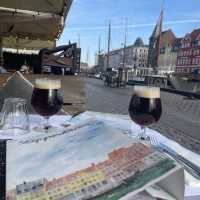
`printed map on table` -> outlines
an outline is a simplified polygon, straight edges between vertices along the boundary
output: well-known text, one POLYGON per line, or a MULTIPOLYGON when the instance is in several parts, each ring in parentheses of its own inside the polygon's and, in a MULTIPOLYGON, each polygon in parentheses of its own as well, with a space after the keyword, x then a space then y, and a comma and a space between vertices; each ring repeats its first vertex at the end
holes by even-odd
POLYGON ((43 141, 36 143, 21 144, 13 141, 7 142, 7 181, 6 185, 7 191, 7 199, 12 200, 32 200, 36 199, 45 200, 76 200, 83 199, 106 200, 117 200, 123 197, 129 193, 140 188, 149 182, 159 177, 175 167, 174 161, 155 151, 147 145, 134 140, 124 134, 119 130, 110 127, 103 123, 98 121, 93 121, 95 122, 83 128, 43 141))

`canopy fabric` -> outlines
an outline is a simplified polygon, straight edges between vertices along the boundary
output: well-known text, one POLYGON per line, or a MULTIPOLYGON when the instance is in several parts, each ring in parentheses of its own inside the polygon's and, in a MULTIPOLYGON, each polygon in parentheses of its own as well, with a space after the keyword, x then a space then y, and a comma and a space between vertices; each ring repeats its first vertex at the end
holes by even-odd
POLYGON ((60 16, 54 17, 50 16, 45 18, 41 17, 35 19, 31 16, 19 15, 14 16, 10 16, 10 13, 4 13, 0 12, 0 36, 12 36, 22 38, 28 37, 32 39, 36 39, 40 38, 42 40, 53 40, 59 36, 61 32, 64 25, 63 19, 64 18, 60 16))
POLYGON ((46 41, 50 40, 52 41, 59 37, 64 27, 64 22, 70 8, 72 1, 73 0, 15 0, 0 0, 0 37, 8 37, 12 36, 20 38, 28 38, 33 40, 38 39, 46 41))
POLYGON ((63 15, 63 9, 65 5, 65 1, 67 5, 70 2, 67 0, 68 1, 62 0, 1 0, 0 3, 0 7, 2 7, 18 9, 26 10, 40 12, 55 13, 53 14, 63 15))

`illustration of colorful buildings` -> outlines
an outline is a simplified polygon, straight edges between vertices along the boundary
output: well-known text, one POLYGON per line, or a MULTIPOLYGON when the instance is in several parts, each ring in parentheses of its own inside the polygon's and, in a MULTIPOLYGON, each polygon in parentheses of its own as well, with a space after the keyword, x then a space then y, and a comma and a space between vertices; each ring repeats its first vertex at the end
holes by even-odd
POLYGON ((47 181, 46 179, 39 179, 39 180, 28 182, 24 182, 21 184, 16 186, 16 200, 42 200, 46 199, 46 190, 45 192, 44 187, 47 181))
POLYGON ((64 197, 67 199, 66 197, 70 195, 71 196, 69 199, 73 198, 71 197, 73 196, 77 198, 75 199, 83 199, 81 198, 86 197, 88 198, 96 195, 96 192, 99 192, 103 187, 101 186, 105 185, 106 179, 103 173, 93 164, 89 167, 85 169, 63 177, 47 182, 45 190, 47 191, 48 195, 48 199, 58 199, 64 197))
POLYGON ((104 161, 94 164, 86 168, 64 176, 63 177, 55 178, 52 180, 42 179, 30 182, 25 182, 21 184, 16 186, 16 191, 8 191, 7 200, 78 200, 91 198, 101 194, 114 188, 118 186, 124 182, 128 178, 132 177, 136 173, 141 171, 154 165, 160 161, 165 158, 159 153, 153 150, 148 146, 144 144, 140 143, 133 143, 132 145, 114 150, 108 154, 108 158, 104 161))

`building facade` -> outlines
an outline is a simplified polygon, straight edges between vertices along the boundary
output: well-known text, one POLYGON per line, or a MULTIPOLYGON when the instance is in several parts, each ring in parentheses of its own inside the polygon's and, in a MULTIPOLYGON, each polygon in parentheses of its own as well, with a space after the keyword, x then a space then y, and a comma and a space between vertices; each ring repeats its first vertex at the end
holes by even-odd
MULTIPOLYGON (((110 50, 109 57, 109 68, 112 68, 117 69, 124 66, 126 68, 134 68, 145 67, 147 66, 148 52, 148 46, 143 44, 143 42, 141 38, 137 38, 134 44, 126 47, 127 48, 122 48, 111 51, 110 50)), ((107 67, 108 67, 107 64, 108 55, 106 54, 103 54, 99 55, 99 65, 101 65, 101 67, 102 71, 106 71, 107 67)))
POLYGON ((131 65, 136 69, 136 68, 147 67, 148 53, 148 46, 144 44, 141 38, 137 38, 135 42, 132 50, 133 52, 132 57, 129 59, 127 59, 127 63, 131 65), (133 62, 132 60, 133 58, 133 62))
POLYGON ((158 58, 158 73, 160 74, 171 73, 175 71, 176 66, 177 52, 177 47, 176 49, 177 42, 176 37, 172 31, 171 29, 164 31, 161 33, 160 44, 160 50, 158 58))
POLYGON ((180 73, 185 74, 193 72, 196 69, 200 69, 200 29, 195 29, 190 33, 185 35, 180 41, 180 48, 178 49, 176 65, 176 70, 175 68, 176 73, 180 73))

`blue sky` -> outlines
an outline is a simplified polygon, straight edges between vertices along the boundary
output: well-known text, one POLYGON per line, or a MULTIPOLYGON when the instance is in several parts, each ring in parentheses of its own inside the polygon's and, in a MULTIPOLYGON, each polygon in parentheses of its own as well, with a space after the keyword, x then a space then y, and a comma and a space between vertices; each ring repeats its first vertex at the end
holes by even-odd
MULTIPOLYGON (((101 37, 101 49, 105 52, 107 47, 108 23, 111 19, 112 27, 112 32, 111 49, 120 48, 122 45, 124 38, 125 26, 125 22, 127 19, 128 27, 128 44, 133 44, 134 40, 139 36, 143 38, 144 42, 148 45, 148 39, 152 32, 155 24, 158 19, 162 2, 162 0, 74 0, 70 11, 66 21, 65 28, 57 44, 59 45, 68 43, 69 40, 77 43, 80 34, 80 42, 82 50, 82 61, 86 61, 87 52, 89 51, 89 60, 90 64, 94 63, 95 53, 98 49, 98 38, 101 37)), ((164 30, 171 28, 177 37, 181 37, 185 35, 185 33, 190 32, 196 28, 200 28, 200 0, 165 0, 164 7, 164 30)))

